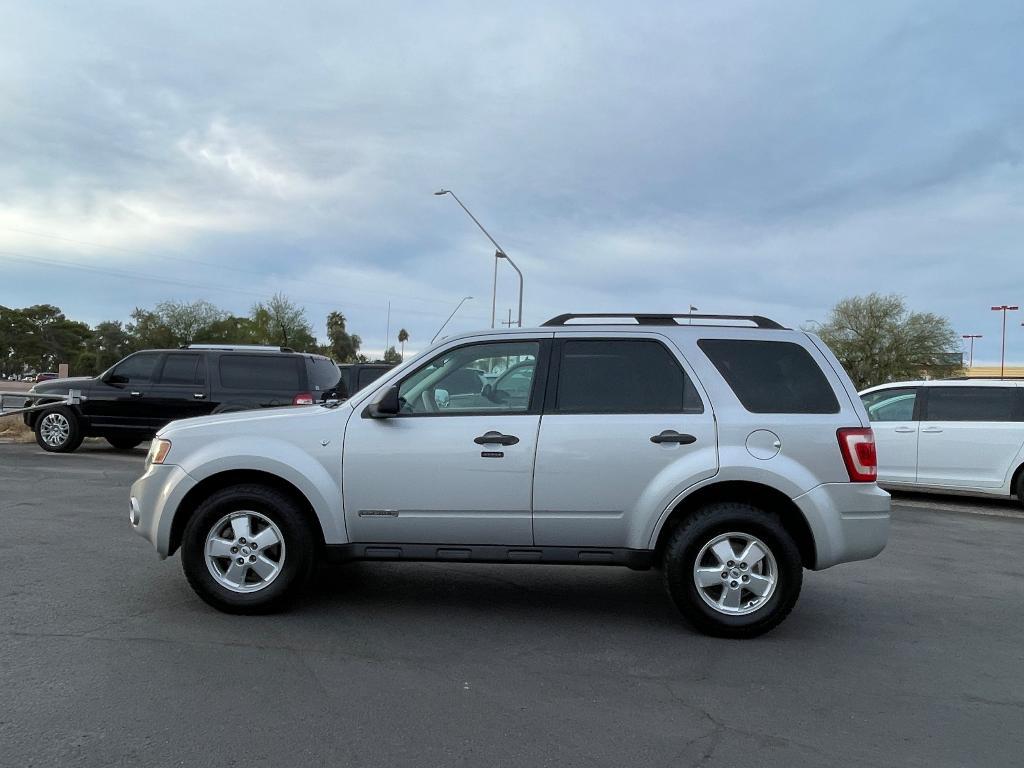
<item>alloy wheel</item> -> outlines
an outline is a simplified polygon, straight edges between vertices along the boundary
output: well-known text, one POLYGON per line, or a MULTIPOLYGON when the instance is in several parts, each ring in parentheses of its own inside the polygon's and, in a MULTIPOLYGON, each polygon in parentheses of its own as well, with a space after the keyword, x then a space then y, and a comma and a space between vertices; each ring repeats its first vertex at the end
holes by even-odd
POLYGON ((204 547, 207 568, 217 583, 230 591, 238 593, 252 593, 266 588, 280 575, 285 559, 285 544, 283 535, 277 525, 266 516, 258 512, 246 510, 233 512, 221 518, 208 532, 204 547))
POLYGON ((719 613, 736 616, 752 613, 766 604, 773 594, 778 584, 778 569, 775 557, 763 541, 747 533, 731 532, 716 536, 703 546, 694 563, 693 578, 699 594, 708 605, 719 613))
POLYGON ((56 412, 47 414, 42 419, 39 426, 39 434, 44 443, 48 446, 55 448, 59 447, 65 443, 69 439, 71 428, 68 418, 62 413, 56 412))

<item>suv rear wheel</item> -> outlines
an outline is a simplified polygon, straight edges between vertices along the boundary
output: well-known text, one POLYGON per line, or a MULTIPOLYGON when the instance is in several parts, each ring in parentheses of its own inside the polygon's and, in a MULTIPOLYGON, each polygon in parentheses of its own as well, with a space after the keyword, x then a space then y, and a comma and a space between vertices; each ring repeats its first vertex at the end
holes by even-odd
POLYGON ((308 579, 314 565, 315 539, 309 525, 297 505, 289 496, 269 487, 258 485, 238 485, 219 490, 202 502, 189 521, 184 533, 181 550, 183 570, 194 591, 207 603, 225 612, 244 614, 266 613, 283 607, 308 579))
POLYGON ((40 412, 35 421, 35 433, 37 444, 44 450, 50 452, 72 452, 80 446, 84 438, 79 422, 74 412, 66 406, 59 406, 40 412))
POLYGON ((776 516, 749 504, 726 502, 708 505, 684 520, 671 534, 664 553, 664 571, 668 592, 684 617, 701 632, 722 637, 744 638, 760 635, 776 626, 787 616, 798 598, 802 582, 802 564, 797 546, 776 516))

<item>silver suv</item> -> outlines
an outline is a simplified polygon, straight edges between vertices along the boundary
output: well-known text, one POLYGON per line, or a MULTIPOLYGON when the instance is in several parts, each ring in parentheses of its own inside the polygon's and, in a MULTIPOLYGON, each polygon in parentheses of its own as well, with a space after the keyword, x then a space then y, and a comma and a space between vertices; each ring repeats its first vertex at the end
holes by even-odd
POLYGON ((561 315, 535 329, 478 332, 445 339, 342 403, 204 417, 170 423, 153 441, 144 475, 131 487, 131 525, 165 557, 181 549, 184 574, 202 600, 233 614, 264 612, 281 606, 303 586, 319 559, 607 565, 662 569, 669 594, 684 616, 701 631, 730 638, 760 635, 783 620, 798 599, 804 568, 818 570, 879 554, 887 541, 890 497, 877 487, 874 443, 866 412, 843 368, 819 339, 758 316, 636 314, 632 315, 561 315))

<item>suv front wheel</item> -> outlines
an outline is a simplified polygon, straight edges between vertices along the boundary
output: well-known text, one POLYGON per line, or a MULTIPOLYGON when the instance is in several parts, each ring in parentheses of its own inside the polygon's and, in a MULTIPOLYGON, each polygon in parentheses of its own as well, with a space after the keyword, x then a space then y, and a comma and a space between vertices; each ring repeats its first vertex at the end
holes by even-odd
POLYGON ((721 637, 744 638, 763 634, 777 625, 788 615, 798 598, 802 583, 802 564, 797 546, 776 516, 749 504, 724 502, 709 505, 692 514, 672 532, 664 553, 664 573, 669 594, 685 618, 701 632, 721 637))
POLYGON ((39 413, 34 424, 37 444, 45 451, 57 453, 72 452, 80 446, 84 438, 79 422, 74 412, 66 406, 58 406, 39 413))
POLYGON ((181 547, 182 566, 187 579, 196 593, 209 604, 228 613, 251 614, 270 612, 284 606, 309 578, 314 564, 315 539, 303 514, 293 499, 275 489, 259 485, 238 485, 216 491, 200 504, 186 526, 181 547))

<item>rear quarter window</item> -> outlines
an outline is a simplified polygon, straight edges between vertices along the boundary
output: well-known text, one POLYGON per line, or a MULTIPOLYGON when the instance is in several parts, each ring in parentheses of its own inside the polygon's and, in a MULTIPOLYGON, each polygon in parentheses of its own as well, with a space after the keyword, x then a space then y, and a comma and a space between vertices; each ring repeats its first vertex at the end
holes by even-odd
POLYGON ((220 358, 219 371, 221 384, 225 389, 285 391, 295 393, 302 391, 303 385, 300 367, 301 359, 298 355, 281 355, 264 354, 260 355, 225 355, 220 358))
POLYGON ((311 386, 314 392, 328 392, 336 389, 341 378, 341 372, 333 361, 326 357, 310 356, 305 360, 311 386))
POLYGON ((804 414, 839 413, 839 403, 829 382, 810 353, 801 345, 789 342, 728 339, 700 339, 697 344, 723 377, 746 410, 755 413, 804 414))

